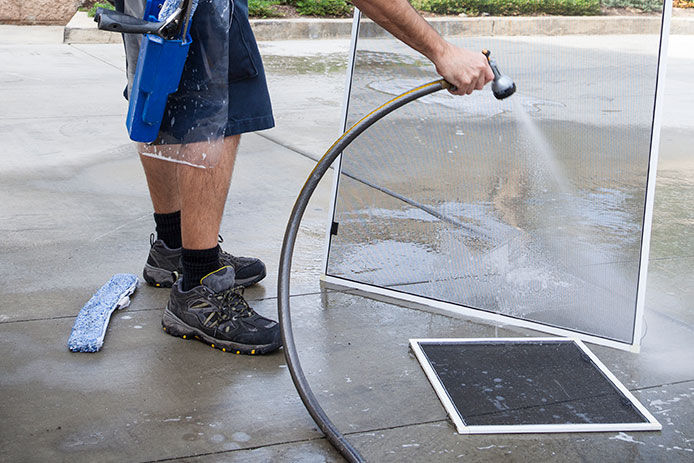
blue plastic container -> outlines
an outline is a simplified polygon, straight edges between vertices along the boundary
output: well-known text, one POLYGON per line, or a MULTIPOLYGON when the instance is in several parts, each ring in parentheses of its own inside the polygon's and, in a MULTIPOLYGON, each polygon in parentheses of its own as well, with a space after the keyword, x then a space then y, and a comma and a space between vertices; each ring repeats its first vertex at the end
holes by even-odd
POLYGON ((185 44, 180 40, 166 40, 160 37, 146 34, 143 39, 129 102, 129 106, 126 124, 131 139, 135 141, 149 143, 154 141, 158 135, 169 94, 174 93, 178 88, 190 44, 190 39, 185 44))
MULTIPOLYGON (((178 88, 191 41, 189 33, 185 43, 181 40, 166 40, 160 37, 152 35, 144 35, 138 57, 138 61, 132 89, 129 96, 129 106, 126 124, 130 137, 134 141, 149 143, 155 141, 158 135, 169 94, 174 93, 178 88)), ((150 21, 157 21, 159 2, 148 1, 145 11, 144 18, 150 21)))

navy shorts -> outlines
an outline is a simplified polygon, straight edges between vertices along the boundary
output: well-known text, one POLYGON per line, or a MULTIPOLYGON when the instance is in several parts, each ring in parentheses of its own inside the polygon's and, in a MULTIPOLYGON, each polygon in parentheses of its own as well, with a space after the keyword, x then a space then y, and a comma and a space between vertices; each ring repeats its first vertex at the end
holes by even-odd
MULTIPOLYGON (((274 127, 271 103, 261 57, 248 18, 247 0, 234 0, 232 21, 230 29, 215 30, 206 19, 210 0, 201 0, 191 23, 192 40, 178 90, 169 96, 158 139, 154 144, 173 144, 203 141, 209 138, 211 132, 203 126, 211 120, 223 127, 225 137, 274 127), (219 54, 220 49, 226 53, 228 48, 228 78, 224 88, 212 88, 208 85, 202 85, 208 60, 223 59, 219 54), (220 93, 226 91, 228 104, 222 107, 226 115, 226 121, 220 120, 220 93), (228 47, 219 47, 227 39, 228 47)), ((126 56, 133 56, 127 49, 130 42, 126 41, 126 56)), ((127 63, 134 68, 136 63, 127 63)))

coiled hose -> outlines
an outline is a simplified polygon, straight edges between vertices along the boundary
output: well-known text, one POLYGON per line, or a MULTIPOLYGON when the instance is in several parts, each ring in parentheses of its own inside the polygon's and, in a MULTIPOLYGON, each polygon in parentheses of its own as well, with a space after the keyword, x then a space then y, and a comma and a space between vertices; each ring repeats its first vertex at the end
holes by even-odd
POLYGON ((412 89, 392 99, 366 115, 338 138, 317 163, 304 185, 295 203, 288 221, 280 255, 278 289, 278 308, 282 339, 288 368, 296 388, 308 412, 336 450, 349 462, 362 462, 366 461, 336 428, 325 413, 311 389, 303 372, 295 345, 291 323, 290 304, 290 279, 292 259, 296 240, 301 221, 310 199, 320 181, 338 156, 363 132, 383 117, 410 102, 443 89, 449 89, 453 86, 445 80, 437 80, 412 89))

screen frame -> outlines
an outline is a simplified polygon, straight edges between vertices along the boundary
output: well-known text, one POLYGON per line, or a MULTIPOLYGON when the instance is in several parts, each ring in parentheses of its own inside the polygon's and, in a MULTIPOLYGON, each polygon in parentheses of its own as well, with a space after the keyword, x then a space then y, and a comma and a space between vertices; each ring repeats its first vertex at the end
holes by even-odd
POLYGON ((596 432, 658 431, 663 427, 656 419, 586 346, 580 339, 574 338, 540 337, 524 337, 522 338, 413 338, 409 340, 410 347, 459 434, 496 434, 521 433, 596 432), (452 344, 473 344, 534 343, 538 342, 551 343, 574 343, 581 351, 587 355, 603 375, 643 416, 648 421, 637 423, 609 423, 563 424, 503 425, 466 425, 456 407, 447 392, 435 370, 431 365, 421 346, 422 343, 452 344))
MULTIPOLYGON (((330 220, 327 225, 323 264, 323 272, 320 278, 325 285, 337 289, 352 289, 362 295, 391 303, 409 306, 449 316, 468 318, 472 317, 496 323, 516 326, 565 337, 574 337, 591 343, 636 353, 640 351, 641 343, 644 332, 644 317, 646 294, 646 287, 650 249, 656 178, 662 121, 663 93, 661 89, 665 78, 669 35, 672 13, 672 0, 664 0, 661 19, 660 40, 657 66, 651 135, 640 249, 634 323, 631 343, 606 338, 596 335, 499 314, 478 308, 433 299, 329 274, 328 269, 333 226, 337 204, 342 161, 341 155, 337 158, 332 189, 332 196, 330 206, 330 220)), ((361 12, 356 7, 354 11, 344 97, 342 108, 342 131, 347 129, 350 96, 352 91, 354 68, 362 16, 361 12)))

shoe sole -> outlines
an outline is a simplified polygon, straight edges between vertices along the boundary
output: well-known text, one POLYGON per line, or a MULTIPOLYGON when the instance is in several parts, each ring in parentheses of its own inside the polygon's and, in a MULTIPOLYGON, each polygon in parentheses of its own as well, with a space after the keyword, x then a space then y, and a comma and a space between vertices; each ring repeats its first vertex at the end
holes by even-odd
POLYGON ((214 348, 227 352, 238 354, 251 355, 258 355, 267 354, 278 350, 281 346, 281 342, 274 343, 263 345, 250 345, 220 340, 212 337, 200 330, 187 324, 181 320, 167 308, 164 311, 162 322, 163 330, 168 334, 185 339, 191 339, 203 342, 214 348))
MULTIPOLYGON (((168 270, 156 267, 146 264, 143 271, 143 278, 151 286, 167 288, 171 288, 179 276, 177 271, 172 272, 168 270)), ((256 275, 243 279, 236 280, 236 284, 245 287, 252 286, 266 277, 266 271, 264 268, 263 271, 256 275)))
POLYGON ((174 271, 174 272, 161 268, 155 267, 149 264, 146 264, 143 271, 143 278, 149 285, 157 287, 171 288, 178 277, 178 272, 174 271))

